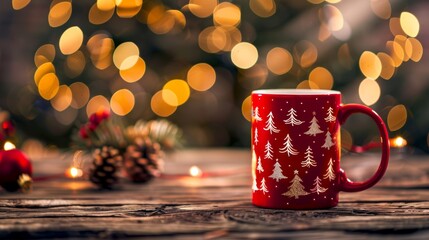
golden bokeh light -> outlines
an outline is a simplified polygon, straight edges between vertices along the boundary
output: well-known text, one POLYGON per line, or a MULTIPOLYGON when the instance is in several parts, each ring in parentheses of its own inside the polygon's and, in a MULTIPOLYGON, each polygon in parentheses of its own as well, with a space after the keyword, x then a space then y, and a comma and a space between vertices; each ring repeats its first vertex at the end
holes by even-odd
POLYGON ((67 22, 70 18, 72 13, 72 5, 71 1, 62 1, 53 5, 50 9, 48 16, 48 22, 51 27, 57 27, 61 26, 67 22))
POLYGON ((387 49, 391 58, 392 58, 395 67, 399 67, 402 63, 404 59, 404 51, 400 44, 396 42, 392 41, 387 41, 386 46, 387 49))
POLYGON ((332 3, 333 4, 341 2, 341 0, 324 0, 328 3, 332 3))
POLYGON ((30 0, 12 0, 12 6, 14 10, 19 10, 24 8, 32 1, 30 0))
POLYGON ((96 68, 101 70, 105 69, 110 66, 111 66, 112 62, 112 56, 114 47, 114 43, 113 41, 107 34, 103 33, 99 33, 94 35, 88 40, 87 45, 88 50, 90 54, 90 57, 92 62, 96 68))
POLYGON ((328 90, 332 89, 334 81, 332 74, 325 68, 321 67, 317 67, 311 71, 309 75, 309 82, 310 88, 314 88, 314 86, 316 86, 320 89, 328 89, 328 90))
POLYGON ((135 82, 141 79, 145 73, 146 69, 146 65, 145 61, 141 58, 139 57, 135 65, 127 69, 120 70, 120 75, 123 80, 130 83, 135 82))
POLYGON ((239 7, 232 3, 228 2, 223 2, 221 3, 215 7, 213 14, 213 20, 215 24, 226 28, 233 27, 237 26, 240 23, 241 19, 241 11, 239 7))
POLYGON ((97 7, 98 6, 96 2, 90 9, 88 16, 89 22, 95 25, 99 25, 105 23, 111 19, 114 13, 114 8, 113 8, 109 10, 102 10, 97 7))
POLYGON ((423 53, 423 47, 420 41, 414 38, 408 38, 407 41, 408 42, 411 44, 412 48, 412 53, 410 57, 411 60, 415 62, 419 62, 421 60, 423 53))
MULTIPOLYGON (((177 106, 184 104, 189 98, 190 96, 190 89, 186 81, 179 79, 173 79, 168 82, 164 85, 163 90, 169 90, 174 93, 175 96, 177 97, 177 106)), ((176 102, 168 100, 171 99, 163 92, 163 97, 164 101, 173 106, 176 102)), ((167 92, 169 91, 164 91, 167 92)))
MULTIPOLYGON (((227 30, 221 27, 215 27, 211 26, 206 28, 202 31, 200 32, 198 40, 200 48, 205 51, 209 53, 215 53, 219 52, 223 50, 228 51, 226 50, 231 50, 232 46, 231 39, 227 30)), ((239 36, 241 42, 241 33, 239 36)), ((236 42, 233 44, 235 45, 238 43, 236 42)))
POLYGON ((321 7, 319 14, 322 21, 328 28, 331 31, 339 31, 343 28, 344 24, 344 19, 342 14, 340 10, 336 7, 332 5, 325 5, 322 9, 321 7))
POLYGON ((190 0, 188 6, 191 13, 198 17, 203 18, 205 18, 211 16, 215 8, 218 4, 218 0, 190 0))
POLYGON ((178 98, 174 92, 169 89, 163 89, 162 92, 163 101, 168 104, 172 106, 177 107, 178 105, 178 98))
POLYGON ((316 46, 312 43, 308 41, 304 40, 302 40, 295 45, 293 49, 293 53, 295 61, 303 68, 307 68, 314 64, 316 61, 318 56, 318 52, 316 46))
POLYGON ((270 17, 275 14, 276 10, 276 4, 274 0, 250 0, 249 3, 250 8, 257 16, 261 17, 266 18, 270 17))
POLYGON ((169 32, 174 28, 175 24, 175 16, 171 14, 161 5, 156 5, 155 7, 151 8, 151 9, 147 17, 147 23, 150 30, 156 34, 165 34, 169 32))
POLYGON ((38 67, 47 62, 52 62, 55 58, 56 53, 55 48, 56 47, 52 44, 44 44, 37 49, 35 53, 34 60, 36 67, 38 67))
POLYGON ((241 106, 242 114, 246 120, 250 122, 252 117, 251 108, 251 96, 247 96, 242 103, 242 108, 241 106))
POLYGON ((47 62, 39 66, 36 70, 34 75, 34 79, 36 86, 38 86, 40 81, 43 76, 49 73, 56 73, 54 65, 50 62, 47 62))
POLYGON ((124 116, 131 112, 134 107, 135 103, 135 99, 134 95, 130 90, 126 89, 120 89, 113 94, 111 98, 110 103, 111 108, 114 113, 120 116, 124 116))
POLYGON ((257 62, 258 58, 258 51, 254 45, 250 43, 246 42, 242 42, 236 45, 235 45, 231 51, 231 59, 234 65, 238 67, 243 69, 247 69, 253 66, 257 62))
POLYGON ((114 9, 116 5, 115 2, 115 0, 97 0, 96 2, 97 8, 101 10, 102 11, 109 11, 114 9))
POLYGON ((174 33, 184 30, 183 29, 186 25, 186 18, 184 14, 180 11, 176 10, 167 10, 166 13, 172 16, 174 20, 174 24, 175 22, 173 29, 169 32, 174 33))
POLYGON ((418 19, 411 13, 409 12, 402 12, 400 16, 400 25, 402 29, 407 35, 411 37, 415 37, 418 35, 420 26, 418 19))
POLYGON ((164 95, 163 92, 165 90, 160 90, 152 96, 151 101, 151 108, 153 112, 157 115, 161 117, 167 117, 169 116, 175 112, 177 108, 177 106, 173 106, 165 102, 163 96, 164 95))
POLYGON ((122 18, 131 18, 138 14, 141 9, 143 4, 143 0, 116 0, 116 7, 117 5, 116 11, 117 15, 122 18))
POLYGON ((405 106, 401 104, 399 104, 390 109, 390 110, 387 117, 387 124, 389 128, 390 131, 396 131, 402 128, 405 124, 407 120, 407 110, 405 106))
POLYGON ((198 91, 205 91, 211 88, 214 84, 216 80, 216 73, 212 66, 206 63, 200 63, 196 64, 190 68, 187 74, 187 81, 190 87, 198 91))
POLYGON ((283 48, 277 47, 275 47, 268 52, 266 59, 266 64, 268 69, 273 73, 277 75, 280 75, 285 74, 292 68, 293 64, 293 58, 289 51, 283 48))
POLYGON ((360 83, 359 88, 359 96, 362 102, 367 105, 370 106, 376 103, 379 99, 381 94, 381 90, 379 84, 374 80, 367 78, 360 83))
POLYGON ((375 15, 382 19, 388 20, 391 16, 391 11, 392 11, 390 2, 388 1, 390 0, 371 0, 370 3, 371 8, 375 15))
POLYGON ((382 69, 382 65, 380 60, 377 55, 369 51, 364 51, 361 55, 359 61, 359 66, 362 73, 367 78, 375 80, 376 79, 380 76, 382 69))
POLYGON ((49 100, 53 98, 57 93, 59 89, 59 81, 55 73, 48 73, 43 76, 40 80, 38 86, 38 90, 41 97, 47 100, 49 100))
POLYGON ((72 54, 78 50, 81 46, 83 41, 83 33, 81 29, 77 26, 73 26, 64 31, 64 32, 61 36, 59 42, 59 46, 60 50, 64 55, 68 55, 72 54))
POLYGON ((65 71, 66 75, 70 78, 74 78, 78 76, 82 73, 84 69, 86 64, 86 60, 84 54, 80 51, 78 51, 70 55, 66 58, 66 66, 65 71))
POLYGON ((326 0, 306 0, 309 2, 313 4, 319 4, 324 2, 326 0))
POLYGON ((302 81, 296 86, 296 89, 320 89, 318 85, 313 82, 306 80, 302 81))
POLYGON ((89 118, 92 114, 99 112, 105 111, 110 112, 110 107, 109 102, 105 97, 101 95, 97 95, 97 96, 92 97, 89 101, 86 108, 87 117, 89 118))
POLYGON ((79 109, 85 106, 87 103, 89 99, 90 95, 90 91, 88 87, 88 86, 81 82, 75 82, 69 86, 70 90, 71 90, 73 99, 72 99, 71 103, 71 107, 75 109, 79 109))
POLYGON ((61 112, 65 110, 69 107, 71 103, 73 98, 71 89, 66 85, 60 85, 57 93, 54 98, 51 99, 51 104, 53 108, 57 111, 61 112))
POLYGON ((131 42, 125 42, 121 44, 115 49, 115 50, 113 54, 113 62, 116 67, 120 70, 128 69, 135 65, 140 57, 139 56, 139 49, 137 45, 135 43, 131 42))
POLYGON ((402 30, 400 22, 400 19, 396 17, 391 17, 389 21, 389 27, 391 32, 394 36, 399 35, 406 35, 404 31, 402 30))
POLYGON ((377 53, 378 58, 379 58, 382 65, 382 69, 380 75, 380 77, 386 80, 392 79, 391 78, 395 72, 395 68, 394 63, 391 57, 387 54, 383 52, 378 52, 380 53, 377 53))
POLYGON ((395 42, 401 47, 403 52, 404 52, 403 61, 406 62, 409 60, 412 54, 412 48, 411 44, 407 45, 406 43, 407 41, 407 37, 401 35, 397 35, 396 37, 395 35, 394 42, 395 42))

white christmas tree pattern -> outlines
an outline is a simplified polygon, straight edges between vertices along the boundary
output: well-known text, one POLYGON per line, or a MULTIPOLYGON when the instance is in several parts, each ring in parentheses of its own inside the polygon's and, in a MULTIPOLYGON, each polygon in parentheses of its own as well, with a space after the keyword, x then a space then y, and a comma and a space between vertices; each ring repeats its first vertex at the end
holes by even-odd
POLYGON ((253 183, 252 188, 253 192, 260 190, 257 186, 256 179, 255 177, 253 180, 253 183))
POLYGON ((262 178, 261 182, 261 186, 260 186, 259 190, 263 191, 264 196, 266 192, 269 192, 265 183, 265 178, 262 178))
POLYGON ((288 188, 289 190, 281 195, 284 195, 290 197, 295 197, 295 199, 298 199, 300 195, 301 196, 308 195, 309 193, 304 190, 304 186, 301 184, 302 180, 298 175, 298 171, 296 169, 294 172, 295 176, 294 177, 291 181, 291 185, 288 188))
POLYGON ((257 164, 257 170, 260 172, 264 172, 264 170, 261 163, 261 159, 259 156, 257 164))
POLYGON ((259 141, 258 138, 258 131, 256 127, 255 126, 254 137, 254 142, 256 146, 259 141))
POLYGON ((317 193, 319 196, 319 194, 324 192, 328 189, 321 186, 321 179, 319 177, 315 177, 317 178, 314 181, 314 188, 313 188, 309 190, 313 193, 317 193))
POLYGON ((331 159, 330 157, 330 161, 329 161, 327 170, 323 177, 325 179, 329 179, 330 181, 335 180, 335 175, 333 167, 332 157, 331 159))
POLYGON ((272 156, 273 150, 273 149, 269 141, 268 140, 266 146, 265 144, 265 149, 264 151, 265 155, 265 159, 272 159, 273 155, 272 156))
POLYGON ((312 150, 310 146, 308 146, 308 148, 306 150, 305 155, 306 153, 305 160, 302 161, 301 164, 302 167, 315 167, 317 165, 314 159, 313 160, 313 155, 311 154, 313 154, 312 150))
POLYGON ((322 130, 321 132, 320 125, 319 127, 318 122, 315 116, 314 115, 311 121, 311 123, 309 127, 309 130, 306 132, 304 134, 312 136, 316 136, 315 135, 323 132, 322 130))
POLYGON ((257 106, 254 111, 254 119, 257 121, 261 121, 262 119, 259 114, 259 110, 257 106))
POLYGON ((284 147, 279 149, 280 151, 278 152, 282 153, 286 153, 289 155, 287 156, 293 155, 297 155, 299 152, 295 149, 293 148, 292 141, 288 133, 285 138, 284 147))
POLYGON ((297 111, 292 108, 288 111, 287 117, 288 115, 289 117, 289 118, 285 120, 282 120, 286 123, 284 124, 289 124, 293 126, 295 125, 299 125, 305 122, 303 121, 301 121, 296 118, 297 117, 296 112, 297 111))
POLYGON ((287 179, 287 177, 282 174, 283 170, 282 171, 281 166, 278 161, 277 159, 276 162, 274 165, 273 173, 269 177, 276 180, 277 182, 281 179, 287 179))
POLYGON ((268 115, 268 117, 265 128, 263 129, 271 132, 270 133, 271 135, 274 131, 274 133, 278 133, 280 130, 275 127, 274 122, 274 117, 272 112, 271 111, 268 115))
POLYGON ((322 148, 330 149, 330 147, 331 147, 335 144, 332 140, 331 133, 330 135, 329 128, 327 131, 324 145, 322 145, 322 148))
POLYGON ((336 120, 336 118, 337 117, 333 116, 333 111, 332 107, 329 107, 328 109, 327 116, 328 117, 324 118, 326 122, 332 122, 336 120))

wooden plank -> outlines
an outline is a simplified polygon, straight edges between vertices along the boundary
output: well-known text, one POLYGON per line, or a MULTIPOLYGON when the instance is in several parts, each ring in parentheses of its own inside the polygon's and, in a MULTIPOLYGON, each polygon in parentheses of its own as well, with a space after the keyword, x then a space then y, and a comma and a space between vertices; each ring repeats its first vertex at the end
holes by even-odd
MULTIPOLYGON (((44 239, 65 237, 80 238, 112 238, 137 237, 194 239, 223 237, 230 238, 286 238, 301 239, 338 238, 373 239, 388 234, 391 238, 411 237, 415 239, 427 239, 429 235, 429 197, 428 184, 429 162, 421 158, 407 158, 406 163, 401 157, 393 161, 385 178, 377 187, 358 193, 340 193, 340 206, 325 210, 299 211, 263 209, 251 205, 250 155, 248 151, 226 150, 217 149, 213 150, 193 150, 178 152, 170 156, 166 172, 172 176, 185 173, 190 166, 197 165, 205 171, 230 171, 234 173, 217 177, 201 178, 181 177, 157 179, 149 184, 139 185, 124 183, 121 189, 110 191, 99 191, 86 181, 63 179, 35 182, 34 189, 30 194, 0 192, 0 238, 39 238, 44 239)), ((364 161, 359 160, 359 156, 348 156, 342 165, 350 171, 349 176, 358 178, 371 172, 377 164, 377 155, 366 155, 364 161)), ((54 160, 34 162, 37 167, 49 168, 54 160)), ((67 166, 66 161, 54 163, 53 170, 63 169, 67 166)), ((50 174, 46 169, 42 174, 50 174)))

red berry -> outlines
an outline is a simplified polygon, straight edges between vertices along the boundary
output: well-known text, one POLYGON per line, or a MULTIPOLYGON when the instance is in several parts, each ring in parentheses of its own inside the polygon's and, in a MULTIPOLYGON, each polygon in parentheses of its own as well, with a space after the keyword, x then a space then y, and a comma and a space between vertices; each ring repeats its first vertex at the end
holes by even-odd
POLYGON ((15 130, 15 128, 12 122, 7 120, 2 123, 2 129, 6 136, 12 136, 14 134, 15 130))
POLYGON ((81 138, 85 139, 89 138, 88 132, 87 131, 86 126, 84 126, 80 128, 79 133, 81 138))

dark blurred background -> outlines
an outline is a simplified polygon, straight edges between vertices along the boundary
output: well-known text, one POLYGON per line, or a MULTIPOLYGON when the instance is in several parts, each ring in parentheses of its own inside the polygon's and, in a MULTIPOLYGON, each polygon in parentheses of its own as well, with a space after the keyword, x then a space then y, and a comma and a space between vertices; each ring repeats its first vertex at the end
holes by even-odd
MULTIPOLYGON (((71 136, 80 124, 87 120, 88 115, 102 108, 110 109, 112 114, 120 116, 126 121, 132 123, 139 119, 167 118, 182 128, 187 145, 191 147, 248 147, 250 142, 250 116, 251 112, 249 96, 252 90, 264 88, 304 88, 341 90, 344 95, 343 103, 363 103, 375 109, 387 123, 392 138, 400 136, 406 139, 409 145, 418 150, 428 152, 429 136, 429 59, 425 53, 429 38, 429 2, 424 0, 407 1, 403 0, 252 0, 228 1, 206 0, 121 0, 78 1, 58 0, 50 1, 9 0, 0 2, 0 108, 9 112, 19 131, 21 140, 36 139, 46 144, 67 147, 71 136)), ((377 138, 378 134, 375 126, 365 117, 353 116, 343 128, 342 139, 348 144, 363 144, 377 138)))

